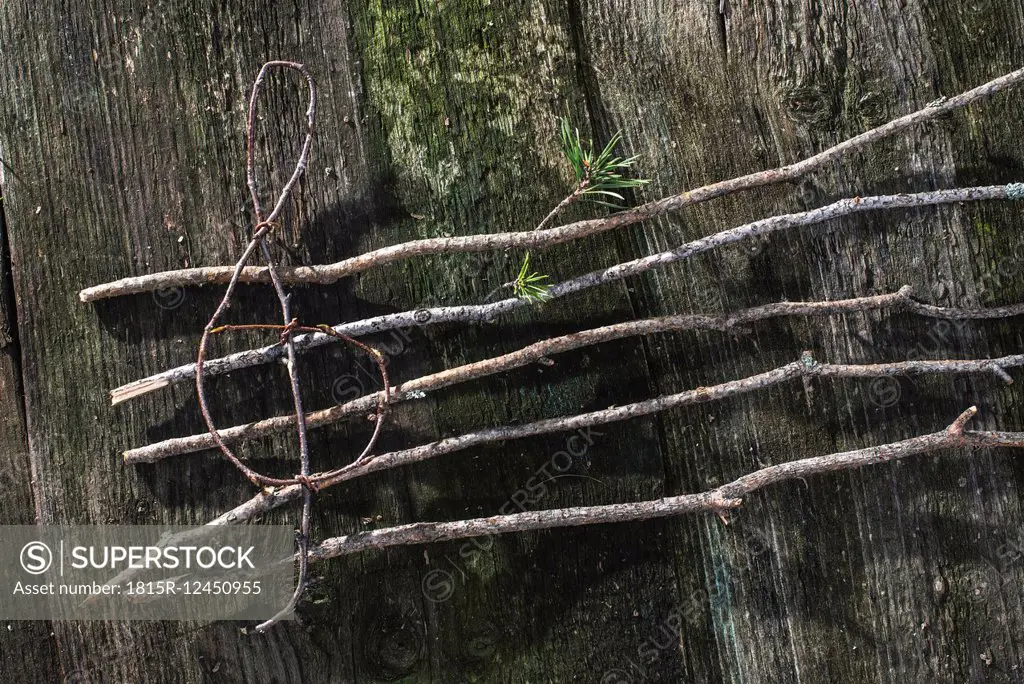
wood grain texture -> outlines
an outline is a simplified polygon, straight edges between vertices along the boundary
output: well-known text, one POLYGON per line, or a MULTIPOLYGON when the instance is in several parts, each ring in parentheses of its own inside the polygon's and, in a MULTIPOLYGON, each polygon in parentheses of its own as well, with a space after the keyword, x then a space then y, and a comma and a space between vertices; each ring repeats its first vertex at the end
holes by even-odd
MULTIPOLYGON (((407 239, 532 228, 560 198, 571 182, 554 143, 554 116, 567 112, 600 142, 622 128, 625 151, 642 155, 638 170, 655 181, 635 198, 651 199, 695 185, 797 160, 864 129, 1024 64, 1024 10, 1020 2, 732 3, 726 19, 715 1, 678 3, 575 0, 317 3, 103 1, 43 4, 16 1, 0 7, 0 153, 28 184, 3 187, 16 307, 21 358, 0 357, 0 454, 16 495, 0 509, 0 523, 30 520, 33 505, 44 522, 201 523, 252 494, 246 482, 209 452, 128 469, 117 458, 125 448, 202 429, 188 385, 110 408, 108 389, 193 358, 200 331, 219 295, 214 288, 140 295, 82 306, 76 292, 87 285, 163 269, 234 262, 247 237, 242 128, 250 81, 266 58, 305 62, 322 90, 314 158, 274 246, 289 264, 326 263, 407 239), (25 433, 37 494, 31 500, 25 454, 25 433), (24 388, 26 427, 17 415, 19 377, 24 388)), ((783 486, 752 497, 727 528, 715 516, 519 535, 366 554, 330 564, 300 610, 304 620, 261 636, 243 636, 234 625, 71 623, 0 638, 4 679, 139 682, 594 681, 616 682, 1021 681, 1024 568, 1019 460, 998 452, 967 461, 951 454, 783 486)), ((982 407, 981 425, 1019 430, 1024 423, 1019 386, 966 378, 814 382, 811 395, 792 386, 573 435, 508 443, 347 484, 320 496, 313 528, 318 539, 388 524, 634 500, 707 489, 766 464, 891 441, 941 428, 971 403, 982 407)), ((895 290, 907 282, 943 305, 1016 304, 1024 294, 1024 241, 1019 207, 1000 203, 856 217, 731 248, 547 305, 497 326, 423 328, 380 336, 398 381, 518 348, 537 339, 609 322, 691 311, 727 311, 784 299, 835 299, 895 290)), ((744 338, 689 332, 616 342, 434 395, 397 412, 380 448, 390 450, 488 425, 588 411, 742 377, 787 363, 805 348, 838 364, 1005 355, 1022 349, 1019 323, 979 322, 945 328, 909 315, 862 313, 820 321, 771 321, 744 338)), ((765 189, 532 255, 534 266, 558 280, 657 251, 761 216, 816 207, 842 197, 1024 179, 1018 129, 1024 94, 1013 92, 845 160, 795 186, 765 189)), ((515 275, 521 253, 414 258, 325 288, 296 290, 295 311, 308 323, 335 322, 442 303, 477 302, 515 275)), ((268 197, 285 180, 304 131, 299 83, 276 75, 261 106, 261 181, 268 197)), ((247 370, 209 382, 221 426, 285 412, 290 404, 282 368, 247 370)), ((338 346, 310 353, 303 369, 311 409, 374 387, 364 362, 338 346)), ((368 428, 352 426, 313 433, 314 469, 351 455, 368 428)), ((292 473, 293 443, 277 438, 244 445, 240 452, 273 472, 292 473)), ((246 286, 234 322, 276 320, 269 288, 246 286)), ((221 343, 222 352, 265 338, 238 336, 221 343)), ((564 218, 582 218, 596 209, 577 205, 564 218)))
MULTIPOLYGON (((3 207, 3 190, 6 184, 17 182, 9 173, 0 175, 0 224, 0 493, 0 525, 30 525, 36 522, 32 485, 33 481, 23 409, 18 331, 11 277, 7 235, 3 207)), ((56 679, 59 675, 56 645, 52 637, 51 626, 48 621, 0 621, 0 672, 32 671, 42 680, 56 679)))

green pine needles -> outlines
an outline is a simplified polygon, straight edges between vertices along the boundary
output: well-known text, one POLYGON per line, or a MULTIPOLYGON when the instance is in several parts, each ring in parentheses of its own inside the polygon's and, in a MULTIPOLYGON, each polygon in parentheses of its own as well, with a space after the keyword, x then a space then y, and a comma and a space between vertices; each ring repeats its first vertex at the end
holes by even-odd
MULTIPOLYGON (((539 231, 547 227, 564 208, 578 200, 585 199, 615 209, 622 208, 608 200, 626 201, 619 191, 642 186, 651 182, 647 179, 628 178, 624 175, 639 157, 635 156, 625 158, 613 156, 615 147, 622 141, 621 131, 616 132, 600 152, 596 154, 592 139, 583 144, 578 129, 571 126, 567 117, 558 117, 559 133, 562 152, 572 168, 576 179, 576 186, 544 219, 535 229, 539 231)), ((549 276, 530 271, 530 254, 526 253, 516 280, 505 285, 511 287, 516 296, 532 303, 540 303, 549 298, 549 286, 545 282, 549 276)))
POLYGON ((620 206, 594 196, 610 197, 621 202, 625 199, 617 190, 640 187, 650 182, 649 179, 626 178, 623 174, 635 163, 639 156, 625 158, 613 156, 614 149, 622 139, 621 130, 615 133, 599 154, 595 154, 593 141, 589 140, 584 144, 580 137, 579 130, 571 126, 567 117, 559 117, 560 140, 563 153, 570 164, 576 176, 577 188, 574 193, 580 197, 615 209, 620 206))
POLYGON ((511 285, 516 296, 534 303, 542 302, 549 297, 549 286, 542 281, 548 280, 548 276, 529 271, 530 254, 527 252, 516 279, 511 285))

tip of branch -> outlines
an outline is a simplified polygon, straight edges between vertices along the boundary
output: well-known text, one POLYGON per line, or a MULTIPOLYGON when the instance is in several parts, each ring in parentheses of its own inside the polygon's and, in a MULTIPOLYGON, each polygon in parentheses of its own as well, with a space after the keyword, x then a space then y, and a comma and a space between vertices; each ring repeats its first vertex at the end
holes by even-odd
POLYGON ((169 385, 169 380, 161 378, 162 379, 148 379, 136 381, 122 386, 110 391, 111 405, 115 405, 153 391, 160 389, 169 385))
POLYGON ((978 413, 978 409, 976 406, 972 406, 959 415, 953 423, 948 427, 948 432, 953 435, 962 435, 966 423, 974 417, 978 413))
POLYGON ((991 367, 992 372, 1007 385, 1010 385, 1014 383, 1013 378, 999 365, 994 363, 991 367))
POLYGON ((125 464, 129 465, 140 461, 139 457, 135 454, 139 449, 131 449, 122 452, 122 459, 125 464))

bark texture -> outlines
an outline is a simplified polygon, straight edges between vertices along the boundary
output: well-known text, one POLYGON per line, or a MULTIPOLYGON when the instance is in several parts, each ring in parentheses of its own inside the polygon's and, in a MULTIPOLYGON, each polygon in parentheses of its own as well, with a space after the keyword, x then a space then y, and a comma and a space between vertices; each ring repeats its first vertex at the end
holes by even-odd
MULTIPOLYGON (((203 429, 188 382, 111 408, 107 390, 193 359, 200 332, 219 297, 219 286, 80 303, 77 292, 93 284, 169 269, 234 263, 251 230, 244 176, 244 117, 251 80, 267 58, 303 61, 319 83, 320 105, 314 158, 274 246, 291 266, 332 263, 369 250, 414 239, 531 229, 571 187, 555 141, 554 117, 567 112, 600 144, 618 130, 650 183, 634 199, 652 199, 724 178, 796 161, 865 129, 1024 64, 1024 8, 1020 1, 731 2, 727 18, 716 0, 679 3, 603 0, 242 2, 89 0, 49 3, 10 0, 0 7, 0 155, 25 183, 3 175, 4 245, 0 349, 0 522, 203 523, 252 496, 251 486, 208 451, 135 467, 120 462, 125 449, 203 429)), ((566 681, 823 682, 1017 682, 1024 667, 1024 466, 998 449, 967 460, 949 452, 777 486, 749 496, 727 528, 713 515, 510 535, 353 555, 314 567, 322 580, 300 608, 305 622, 246 637, 232 624, 20 623, 0 626, 0 680, 130 682, 566 681)), ((708 490, 765 466, 939 431, 971 404, 980 406, 974 429, 1024 430, 1021 385, 976 376, 816 380, 579 432, 486 446, 331 488, 317 499, 313 534, 320 539, 396 524, 649 499, 708 490)), ((594 325, 688 312, 721 313, 778 301, 839 299, 895 291, 905 284, 942 306, 1017 304, 1024 294, 1024 224, 1019 205, 998 202, 854 216, 733 246, 513 314, 499 325, 416 327, 380 335, 396 383, 594 325)), ((757 323, 749 336, 686 331, 616 341, 430 395, 397 409, 380 449, 393 450, 486 427, 601 409, 753 375, 789 363, 804 349, 835 364, 992 357, 1021 353, 1019 321, 973 321, 960 325, 878 311, 757 323)), ((845 159, 799 183, 718 199, 673 215, 532 253, 532 264, 557 282, 771 215, 814 209, 839 198, 1024 181, 1024 92, 1013 91, 845 159)), ((478 302, 514 276, 522 254, 507 252, 417 257, 326 286, 296 289, 294 311, 306 323, 333 323, 431 306, 478 302)), ((302 83, 276 74, 261 105, 262 186, 268 199, 286 180, 304 132, 302 83)), ((285 369, 269 365, 209 380, 219 426, 289 412, 285 369)), ((376 388, 365 360, 334 344, 303 357, 307 405, 317 410, 376 388)), ((310 433, 315 471, 351 457, 370 427, 350 424, 310 433)), ((239 452, 284 475, 295 472, 295 440, 282 436, 250 441, 239 452)), ((245 285, 229 322, 277 322, 270 288, 245 285)), ((231 336, 214 354, 266 342, 266 337, 231 336)), ((587 218, 600 209, 575 204, 563 219, 587 218)), ((295 521, 298 510, 283 508, 264 519, 295 521)))

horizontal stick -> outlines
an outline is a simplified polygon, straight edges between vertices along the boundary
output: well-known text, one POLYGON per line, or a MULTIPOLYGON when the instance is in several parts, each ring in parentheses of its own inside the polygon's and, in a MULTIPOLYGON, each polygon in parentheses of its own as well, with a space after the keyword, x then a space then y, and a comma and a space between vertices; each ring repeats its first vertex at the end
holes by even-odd
MULTIPOLYGON (((917 111, 860 134, 797 163, 707 185, 602 218, 581 221, 549 229, 419 240, 383 248, 330 265, 277 268, 281 281, 288 284, 331 284, 342 278, 385 264, 427 254, 492 251, 513 248, 542 248, 644 221, 714 198, 771 184, 797 179, 855 149, 893 135, 915 125, 924 123, 1024 81, 1024 69, 1019 69, 954 97, 940 99, 917 111)), ((228 283, 232 276, 232 267, 200 267, 127 278, 87 288, 80 292, 80 301, 89 302, 111 297, 170 288, 228 283)), ((247 267, 240 274, 239 283, 270 283, 269 271, 262 267, 247 267)))
MULTIPOLYGON (((891 308, 943 319, 981 319, 1024 315, 1024 305, 986 309, 966 309, 934 306, 915 301, 911 286, 905 286, 895 293, 833 301, 809 302, 781 302, 751 308, 729 315, 676 315, 609 325, 538 342, 504 355, 467 364, 408 381, 392 391, 389 401, 391 405, 423 398, 425 392, 432 391, 528 365, 546 357, 613 340, 664 332, 696 329, 726 331, 735 330, 746 324, 781 316, 826 315, 891 308)), ((210 433, 179 438, 173 438, 124 452, 124 461, 130 464, 155 462, 168 457, 200 451, 216 446, 210 433)), ((294 414, 270 418, 219 430, 222 442, 230 444, 289 431, 295 426, 294 414)), ((382 394, 377 392, 331 408, 307 414, 307 427, 311 429, 326 426, 353 416, 365 415, 379 404, 382 394)))
MULTIPOLYGON (((859 365, 818 363, 809 352, 804 352, 800 360, 770 371, 742 379, 583 414, 542 420, 520 425, 489 428, 403 450, 382 454, 342 470, 335 476, 320 483, 319 490, 372 473, 413 464, 480 445, 596 426, 654 414, 673 408, 719 400, 770 387, 798 378, 819 376, 857 378, 928 374, 992 373, 1005 381, 1005 369, 1024 365, 1024 354, 991 359, 919 361, 859 365)), ((299 497, 304 489, 299 484, 280 489, 261 493, 214 520, 210 524, 237 524, 247 521, 255 515, 271 510, 299 497)))
POLYGON ((687 494, 648 501, 537 511, 450 522, 421 522, 330 538, 309 549, 309 559, 315 562, 363 551, 399 546, 432 543, 489 535, 596 524, 639 521, 698 512, 715 512, 720 514, 740 506, 745 496, 773 484, 831 472, 890 462, 911 456, 952 448, 987 449, 1005 447, 1024 448, 1024 432, 964 432, 964 424, 978 412, 972 406, 945 430, 885 445, 783 463, 766 467, 717 488, 697 494, 687 494))
MULTIPOLYGON (((963 188, 911 194, 844 199, 818 209, 759 220, 687 243, 677 248, 596 271, 553 285, 548 292, 549 300, 642 273, 726 245, 789 228, 815 224, 852 214, 873 210, 918 207, 962 202, 1007 199, 1024 199, 1024 184, 1017 184, 963 188)), ((510 298, 489 304, 419 309, 334 326, 335 332, 354 337, 401 328, 442 323, 489 322, 512 311, 533 305, 528 298, 510 298)), ((127 384, 111 391, 111 401, 115 404, 167 386, 194 379, 195 363, 190 363, 127 384)), ((276 344, 209 360, 204 365, 204 373, 215 375, 275 361, 283 357, 283 346, 276 344)), ((334 338, 322 333, 295 336, 293 340, 296 351, 304 351, 330 342, 334 338)))

